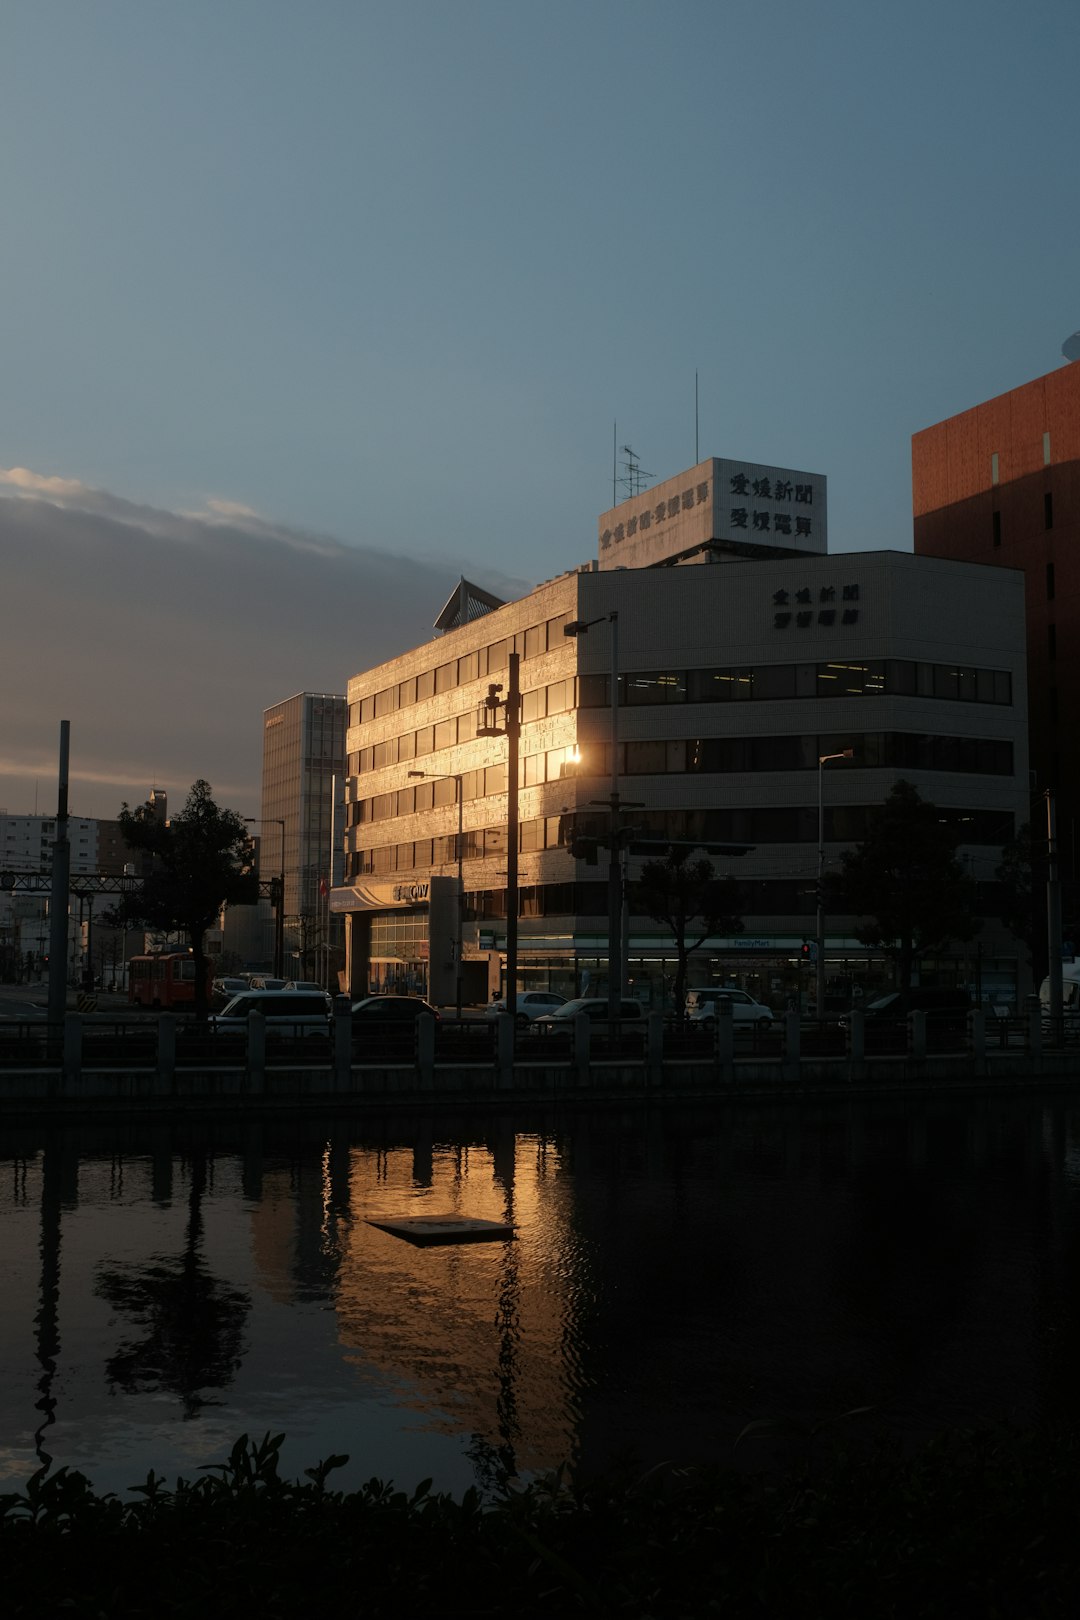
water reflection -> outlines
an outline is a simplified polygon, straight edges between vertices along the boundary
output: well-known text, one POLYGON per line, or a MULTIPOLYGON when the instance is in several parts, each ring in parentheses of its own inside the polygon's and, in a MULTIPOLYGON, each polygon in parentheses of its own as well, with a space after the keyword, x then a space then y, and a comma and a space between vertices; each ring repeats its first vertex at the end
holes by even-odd
POLYGON ((1080 1112, 1073 1103, 1022 1098, 823 1106, 599 1111, 567 1117, 191 1122, 7 1131, 0 1144, 11 1171, 3 1210, 6 1308, 0 1319, 0 1476, 23 1477, 45 1458, 85 1468, 101 1486, 120 1490, 154 1466, 169 1473, 217 1459, 239 1432, 287 1431, 286 1465, 298 1469, 333 1450, 351 1453, 353 1481, 377 1474, 454 1489, 560 1463, 602 1468, 617 1459, 727 1458, 743 1424, 765 1416, 815 1422, 866 1403, 900 1433, 923 1435, 950 1423, 1009 1418, 1022 1423, 1077 1404, 1072 1371, 1080 1344, 1080 1112), (513 1224, 514 1242, 418 1250, 369 1224, 369 1219, 452 1211, 513 1224))

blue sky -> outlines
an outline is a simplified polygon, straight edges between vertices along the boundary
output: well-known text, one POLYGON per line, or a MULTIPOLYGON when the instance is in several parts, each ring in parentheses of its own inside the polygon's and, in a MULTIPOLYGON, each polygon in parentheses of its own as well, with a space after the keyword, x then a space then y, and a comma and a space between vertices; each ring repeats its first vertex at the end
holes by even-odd
MULTIPOLYGON (((71 481, 174 514, 235 502, 271 523, 446 566, 448 588, 460 570, 538 580, 593 553, 596 515, 610 503, 612 422, 659 480, 694 460, 694 370, 700 373, 700 451, 826 473, 833 549, 910 545, 910 433, 1054 367, 1062 339, 1080 324, 1076 0, 800 3, 783 0, 542 0, 365 3, 361 0, 6 0, 0 61, 0 170, 6 207, 0 242, 0 467, 71 481)), ((366 659, 343 648, 342 681, 366 659)))

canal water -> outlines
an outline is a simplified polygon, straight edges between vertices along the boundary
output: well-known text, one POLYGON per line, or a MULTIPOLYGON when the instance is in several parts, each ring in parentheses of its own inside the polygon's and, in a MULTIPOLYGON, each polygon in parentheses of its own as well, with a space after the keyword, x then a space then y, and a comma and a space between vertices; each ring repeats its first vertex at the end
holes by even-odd
POLYGON ((549 1114, 413 1115, 230 1123, 222 1119, 1 1130, 0 1490, 25 1477, 45 1458, 85 1470, 99 1487, 121 1491, 153 1469, 170 1476, 221 1460, 239 1433, 286 1432, 285 1469, 294 1474, 334 1451, 351 1456, 341 1484, 379 1477, 455 1491, 568 1463, 578 1470, 696 1460, 756 1467, 779 1436, 836 1420, 854 1434, 878 1426, 915 1441, 951 1426, 1076 1414, 1080 1394, 1080 1104, 1066 1098, 1025 1096, 605 1109, 549 1114), (418 1249, 369 1223, 390 1216, 452 1213, 512 1223, 514 1241, 418 1249))

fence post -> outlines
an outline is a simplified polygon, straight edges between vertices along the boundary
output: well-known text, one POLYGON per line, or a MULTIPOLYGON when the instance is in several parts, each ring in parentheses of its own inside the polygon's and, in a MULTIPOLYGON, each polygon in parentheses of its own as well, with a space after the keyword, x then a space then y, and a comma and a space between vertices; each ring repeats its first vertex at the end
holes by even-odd
POLYGON ((431 1013, 423 1012, 416 1018, 416 1059, 418 1083, 421 1089, 430 1090, 434 1087, 435 1038, 435 1020, 431 1013))
POLYGON ((332 1023, 333 1061, 333 1090, 346 1093, 351 1087, 352 1059, 352 1018, 350 997, 343 995, 334 997, 332 1023))
POLYGON ((501 1012, 496 1015, 495 1023, 496 1029, 495 1051, 496 1055, 496 1085, 498 1089, 509 1089, 513 1086, 516 1030, 514 1018, 507 1012, 501 1012))
POLYGON ((730 999, 720 996, 716 1009, 716 1017, 714 1023, 714 1052, 720 1080, 729 1083, 734 1082, 734 1021, 730 999))
POLYGON ((157 1073, 158 1089, 165 1092, 170 1092, 175 1088, 176 1066, 176 1016, 168 1012, 163 1012, 159 1015, 157 1027, 157 1073))
POLYGON ((587 1015, 579 1012, 572 1020, 573 1032, 572 1060, 575 1073, 575 1082, 579 1087, 588 1084, 590 1068, 590 1046, 591 1024, 587 1015))
POLYGON ((918 1061, 925 1061, 927 1054, 926 1014, 923 1010, 909 1012, 907 1022, 907 1046, 909 1056, 918 1061))
POLYGON ((78 1012, 66 1012, 64 1018, 62 1072, 62 1080, 64 1088, 74 1082, 78 1082, 81 1076, 83 1019, 78 1012))
POLYGON ((849 1013, 846 1031, 846 1046, 849 1063, 849 1079, 854 1078, 855 1069, 862 1070, 865 1063, 865 1018, 862 1010, 853 1010, 849 1013))
POLYGON ((973 1060, 973 1068, 976 1075, 985 1075, 987 1071, 986 1058, 986 1038, 985 1015, 981 1008, 970 1010, 967 1017, 968 1031, 968 1047, 973 1060))
POLYGON ((261 1094, 265 1087, 266 1059, 266 1023, 264 1015, 256 1009, 248 1013, 247 1030, 247 1074, 249 1091, 254 1094, 261 1094))
POLYGON ((664 1014, 658 1011, 652 1011, 647 1014, 646 1027, 646 1037, 644 1053, 646 1085, 651 1088, 661 1086, 663 1082, 664 1042, 664 1014))
POLYGON ((793 1011, 785 1014, 784 1066, 784 1076, 786 1083, 798 1082, 801 1070, 801 1016, 799 1012, 793 1011))

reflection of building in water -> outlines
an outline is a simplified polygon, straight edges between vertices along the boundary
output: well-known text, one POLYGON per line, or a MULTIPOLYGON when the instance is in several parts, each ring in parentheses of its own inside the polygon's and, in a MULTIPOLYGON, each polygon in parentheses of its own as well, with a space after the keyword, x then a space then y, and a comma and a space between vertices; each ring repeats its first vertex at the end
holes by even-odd
POLYGON ((285 1167, 280 1160, 260 1172, 261 1197, 251 1210, 254 1255, 264 1287, 280 1303, 325 1297, 336 1305, 340 1341, 358 1372, 395 1390, 402 1406, 426 1417, 426 1425, 448 1435, 473 1436, 477 1453, 512 1469, 550 1468, 575 1454, 577 1419, 578 1355, 576 1317, 589 1283, 574 1252, 569 1183, 560 1178, 557 1152, 534 1137, 517 1138, 507 1124, 481 1145, 444 1147, 433 1141, 429 1127, 419 1121, 413 1146, 387 1149, 328 1148, 321 1163, 306 1156, 285 1167), (367 1224, 367 1218, 435 1210, 513 1222, 518 1234, 514 1241, 418 1249, 367 1224))

